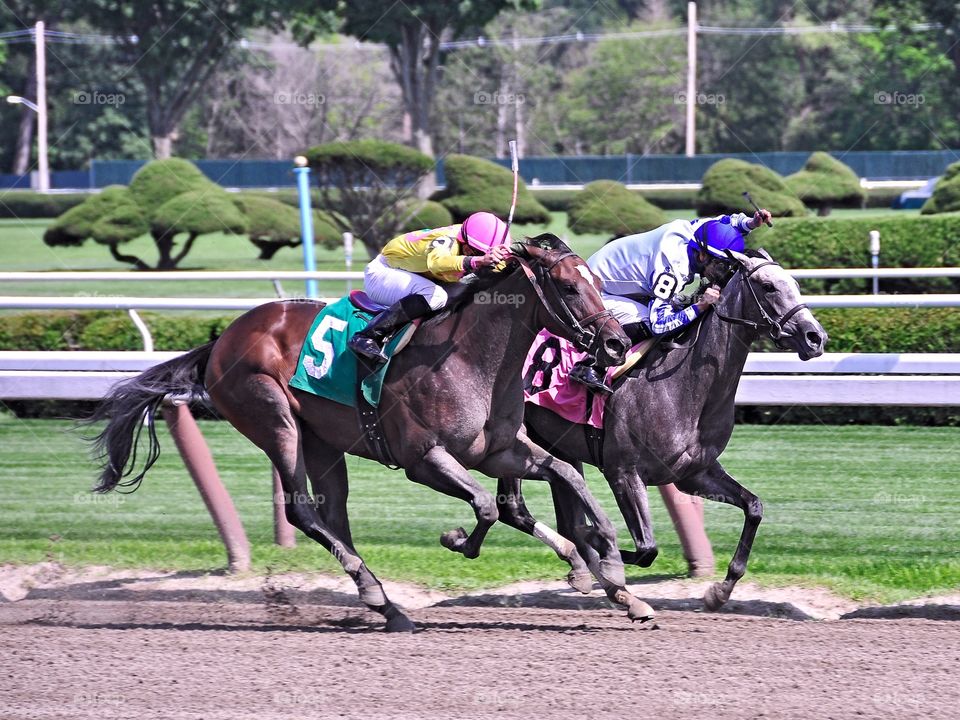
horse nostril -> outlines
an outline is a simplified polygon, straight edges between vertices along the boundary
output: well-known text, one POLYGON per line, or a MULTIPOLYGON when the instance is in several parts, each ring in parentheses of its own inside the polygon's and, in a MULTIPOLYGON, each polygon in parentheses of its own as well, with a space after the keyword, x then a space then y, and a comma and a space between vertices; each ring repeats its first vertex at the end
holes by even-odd
POLYGON ((818 348, 820 347, 822 342, 822 338, 820 334, 814 331, 811 331, 806 334, 806 338, 808 343, 811 347, 818 348))
POLYGON ((605 341, 605 349, 613 356, 618 356, 624 354, 627 349, 625 343, 616 338, 610 338, 605 341))

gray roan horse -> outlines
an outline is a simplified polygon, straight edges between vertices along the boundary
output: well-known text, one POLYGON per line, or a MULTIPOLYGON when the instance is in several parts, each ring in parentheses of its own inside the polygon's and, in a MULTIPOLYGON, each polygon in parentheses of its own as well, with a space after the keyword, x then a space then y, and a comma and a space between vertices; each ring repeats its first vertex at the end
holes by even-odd
MULTIPOLYGON (((525 420, 528 434, 551 452, 582 469, 582 462, 600 464, 636 545, 636 552, 623 552, 623 561, 647 567, 658 554, 652 531, 645 486, 673 483, 685 493, 739 507, 746 519, 724 582, 711 585, 704 598, 707 609, 717 609, 727 601, 735 584, 744 575, 755 534, 762 517, 762 502, 726 472, 718 460, 733 432, 735 393, 752 343, 765 331, 781 349, 795 350, 803 361, 822 355, 828 335, 801 301, 798 283, 763 250, 733 255, 737 268, 715 308, 687 333, 696 337, 683 345, 664 343, 654 347, 607 400, 601 463, 597 463, 584 429, 539 406, 528 403, 525 420)), ((519 480, 508 478, 499 481, 500 520, 529 533, 535 521, 523 503, 519 480)), ((553 490, 560 534, 565 534, 582 522, 582 515, 561 487, 553 490)), ((574 563, 570 583, 579 590, 588 587, 574 563)))
MULTIPOLYGON (((612 524, 590 494, 581 475, 570 465, 551 456, 523 434, 522 362, 539 328, 545 327, 612 363, 622 362, 629 341, 602 303, 586 264, 553 235, 546 235, 515 245, 511 268, 480 280, 472 290, 488 293, 488 303, 467 292, 457 308, 422 323, 407 347, 394 358, 387 374, 380 403, 381 425, 396 464, 404 468, 409 479, 470 503, 478 523, 469 537, 461 528, 443 534, 441 542, 450 549, 476 558, 484 536, 499 515, 495 498, 466 471, 472 467, 491 477, 509 476, 547 480, 552 487, 561 486, 580 517, 589 518, 569 540, 540 524, 537 535, 566 559, 575 554, 600 555, 596 576, 609 597, 637 620, 652 616, 651 608, 625 591, 624 570, 612 524)), ((323 304, 293 301, 265 304, 241 316, 216 340, 151 369, 113 389, 95 417, 111 419, 97 439, 103 465, 98 491, 107 491, 119 485, 137 485, 160 451, 152 421, 165 395, 208 395, 217 411, 266 453, 280 474, 289 521, 332 553, 357 585, 362 602, 386 618, 388 631, 413 630, 413 624, 386 596, 381 585, 354 548, 347 515, 348 482, 344 453, 373 458, 354 409, 289 387, 304 337, 323 304), (136 443, 146 412, 150 444, 145 468, 136 474, 136 443), (325 500, 318 504, 307 494, 308 476, 315 496, 325 500)))

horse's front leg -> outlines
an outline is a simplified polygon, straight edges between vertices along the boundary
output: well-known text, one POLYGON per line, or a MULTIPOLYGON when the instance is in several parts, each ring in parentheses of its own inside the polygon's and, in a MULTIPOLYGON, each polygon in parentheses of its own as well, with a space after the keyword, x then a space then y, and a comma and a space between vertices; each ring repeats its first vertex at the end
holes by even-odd
POLYGON ((588 594, 593 588, 593 578, 587 564, 577 550, 575 544, 535 518, 526 506, 521 490, 521 480, 514 478, 502 478, 498 480, 497 504, 500 522, 510 526, 538 539, 556 552, 559 557, 570 565, 571 569, 567 577, 568 583, 575 589, 584 594, 588 594))
POLYGON ((630 619, 648 620, 653 617, 653 610, 647 604, 632 596, 625 588, 625 575, 613 525, 588 490, 583 476, 567 463, 559 460, 521 434, 511 448, 490 455, 477 466, 481 472, 496 477, 515 477, 544 480, 550 483, 551 488, 562 486, 575 501, 577 508, 593 525, 575 534, 574 542, 584 558, 591 553, 598 554, 600 558, 594 573, 608 597, 616 603, 626 608, 630 619))
POLYGON ((705 607, 709 610, 716 610, 728 601, 736 582, 743 577, 758 527, 762 519, 763 507, 759 498, 742 486, 724 470, 720 463, 715 461, 712 465, 699 474, 690 479, 677 483, 678 488, 686 493, 737 506, 744 512, 744 523, 737 547, 729 566, 725 579, 720 583, 715 583, 709 588, 704 597, 705 607))
POLYGON ((447 495, 467 501, 474 510, 477 521, 475 529, 468 535, 462 527, 441 534, 441 544, 452 551, 459 552, 468 558, 477 558, 482 543, 489 529, 498 519, 498 512, 495 500, 491 494, 471 476, 462 465, 441 447, 435 446, 429 450, 423 458, 406 468, 406 474, 409 479, 432 488, 447 495))

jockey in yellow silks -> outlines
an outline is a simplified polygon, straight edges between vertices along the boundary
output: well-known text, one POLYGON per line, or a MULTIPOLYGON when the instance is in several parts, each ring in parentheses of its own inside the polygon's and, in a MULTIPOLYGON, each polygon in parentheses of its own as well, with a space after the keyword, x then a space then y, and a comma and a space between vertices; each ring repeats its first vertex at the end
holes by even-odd
POLYGON ((478 212, 469 216, 464 223, 406 233, 389 241, 378 256, 367 265, 364 275, 365 290, 370 299, 388 309, 379 315, 364 329, 353 336, 347 345, 357 354, 373 360, 386 360, 382 349, 384 341, 390 334, 412 320, 443 308, 448 300, 448 293, 439 283, 454 282, 463 276, 482 268, 497 266, 509 253, 510 239, 504 222, 490 212, 478 212))

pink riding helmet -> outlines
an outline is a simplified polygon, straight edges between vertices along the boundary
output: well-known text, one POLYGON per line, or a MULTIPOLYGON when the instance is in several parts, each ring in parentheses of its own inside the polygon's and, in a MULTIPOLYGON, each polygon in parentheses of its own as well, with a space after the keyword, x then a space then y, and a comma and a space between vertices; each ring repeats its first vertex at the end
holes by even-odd
POLYGON ((478 212, 470 215, 461 226, 460 240, 482 253, 488 253, 493 247, 503 244, 508 244, 512 241, 507 232, 506 224, 494 214, 487 212, 478 212))

